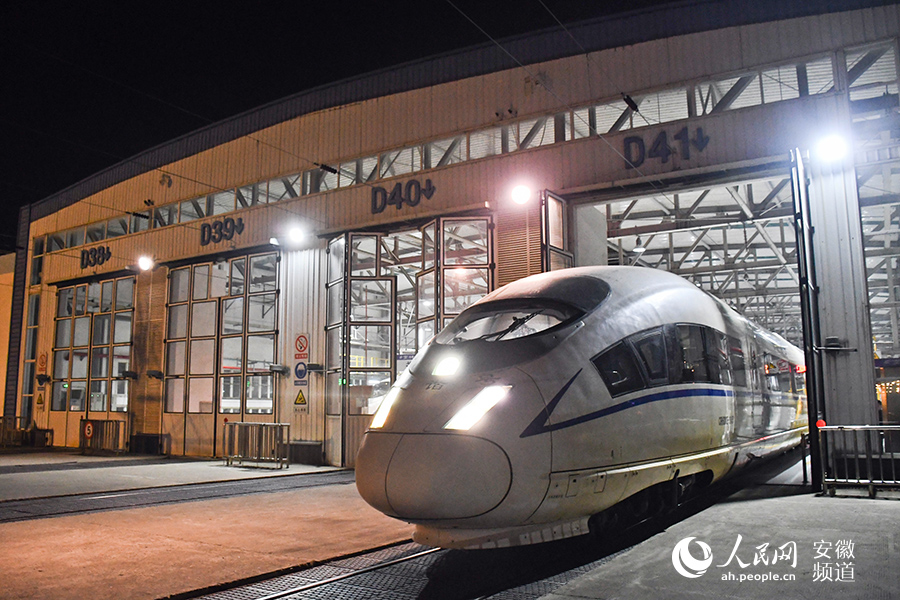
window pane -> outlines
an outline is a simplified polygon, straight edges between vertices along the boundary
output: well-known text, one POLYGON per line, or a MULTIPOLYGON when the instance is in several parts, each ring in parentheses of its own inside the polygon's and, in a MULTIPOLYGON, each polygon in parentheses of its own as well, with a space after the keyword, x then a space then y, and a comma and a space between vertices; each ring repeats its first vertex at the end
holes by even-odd
POLYGON ((75 382, 71 382, 69 392, 69 410, 71 411, 80 412, 85 410, 86 382, 84 381, 77 381, 75 382))
POLYGON ((51 402, 51 410, 56 411, 65 411, 67 404, 67 390, 68 392, 67 384, 58 381, 53 383, 51 402))
POLYGON ((107 237, 110 238, 119 237, 128 233, 128 221, 127 217, 119 217, 111 219, 107 223, 107 237))
POLYGON ((275 337, 272 333, 267 335, 255 335, 247 337, 247 371, 260 371, 269 372, 269 366, 275 362, 275 337))
POLYGON ((339 324, 343 319, 343 306, 344 302, 343 293, 344 289, 343 282, 338 282, 327 289, 327 325, 339 324))
POLYGON ((109 359, 109 347, 93 348, 91 354, 91 364, 90 368, 91 372, 91 378, 104 378, 108 377, 109 359))
POLYGON ((190 375, 212 374, 214 371, 215 340, 210 339, 208 340, 192 340, 190 347, 190 375))
POLYGON ((186 337, 187 333, 187 323, 188 305, 178 305, 174 306, 170 306, 168 310, 168 339, 177 339, 186 337))
POLYGON ((177 342, 169 342, 167 345, 167 353, 166 374, 172 376, 185 374, 185 361, 186 341, 179 341, 177 342))
POLYGON ((391 327, 387 325, 381 326, 350 326, 350 368, 362 367, 391 368, 391 327))
POLYGON ((349 397, 349 414, 358 415, 369 415, 374 414, 390 387, 390 372, 350 372, 349 377, 348 393, 349 397))
POLYGON ((189 398, 188 403, 188 413, 197 413, 208 414, 213 412, 214 379, 210 378, 193 378, 189 380, 188 389, 189 398))
POLYGON ((343 327, 335 327, 326 331, 326 369, 340 369, 342 365, 343 349, 343 336, 342 338, 343 327))
POLYGON ((193 287, 192 300, 203 300, 208 297, 209 275, 209 265, 198 265, 193 267, 193 287))
POLYGON ((92 381, 90 384, 90 403, 89 410, 94 411, 107 411, 107 394, 108 382, 104 380, 102 381, 92 381))
POLYGON ((376 268, 377 236, 372 236, 354 235, 351 239, 351 250, 350 265, 351 275, 356 276, 376 276, 376 268))
POLYGON ((243 342, 243 337, 234 337, 232 338, 224 338, 221 342, 221 361, 220 372, 225 374, 234 373, 240 373, 242 368, 243 342))
POLYGON ((70 350, 62 350, 54 352, 53 379, 67 379, 69 376, 69 372, 70 350))
POLYGON ((191 337, 205 337, 215 335, 216 321, 216 302, 203 302, 199 303, 194 303, 191 308, 192 315, 191 318, 191 337))
POLYGON ((210 287, 210 297, 219 297, 228 295, 228 284, 229 264, 226 262, 220 262, 212 264, 210 287))
POLYGON ((220 378, 220 413, 230 413, 228 414, 240 413, 241 409, 241 383, 242 379, 239 375, 220 378))
POLYGON ((99 282, 88 284, 87 311, 89 313, 94 313, 100 311, 100 294, 101 286, 99 282))
POLYGON ((37 328, 34 327, 26 329, 25 340, 25 360, 33 360, 36 358, 37 328))
POLYGON ((71 343, 71 331, 72 319, 65 319, 57 321, 56 330, 55 347, 68 347, 71 343))
POLYGON ((436 252, 435 245, 435 233, 436 225, 433 223, 423 228, 422 232, 423 236, 423 269, 426 270, 432 268, 435 264, 435 256, 436 252))
POLYGON ((67 288, 59 291, 58 298, 57 317, 68 317, 73 315, 73 308, 74 288, 67 288))
POLYGON ((110 410, 114 412, 126 412, 128 407, 128 390, 130 383, 128 380, 117 380, 111 382, 112 392, 110 406, 110 410))
POLYGON ((612 396, 622 395, 640 389, 644 385, 640 371, 634 357, 629 349, 622 341, 591 360, 600 373, 612 396))
POLYGON ((431 320, 418 323, 417 327, 418 349, 422 349, 432 338, 435 334, 435 324, 433 320, 431 320))
POLYGON ((120 377, 124 376, 125 371, 130 370, 130 346, 113 346, 112 377, 120 377))
POLYGON ((234 334, 243 332, 243 314, 244 298, 234 298, 232 299, 223 300, 222 328, 221 334, 234 334))
POLYGON ((392 280, 356 280, 351 282, 350 295, 350 308, 351 320, 368 322, 377 321, 387 322, 391 321, 392 309, 392 280))
POLYGON ((90 325, 91 317, 82 317, 74 319, 74 331, 73 346, 88 346, 90 338, 90 325))
POLYGON ((134 280, 130 278, 125 279, 116 280, 116 310, 128 310, 134 308, 133 298, 134 284, 134 280))
POLYGON ((268 291, 272 291, 276 290, 277 270, 276 254, 268 254, 266 255, 250 257, 249 292, 252 293, 268 291))
POLYGON ((667 380, 668 376, 665 345, 665 341, 661 330, 648 334, 640 334, 639 338, 633 341, 635 349, 650 379, 654 381, 663 381, 667 380))
POLYGON ((107 281, 102 283, 101 301, 100 312, 110 312, 112 309, 112 301, 113 287, 114 283, 111 281, 107 281))
POLYGON ((180 218, 180 222, 187 222, 206 217, 207 215, 207 196, 193 199, 181 203, 180 218))
POLYGON ((737 387, 747 387, 747 374, 745 364, 744 356, 740 340, 737 338, 729 336, 727 339, 729 347, 729 357, 734 383, 737 387))
POLYGON ((75 315, 81 315, 85 314, 86 286, 79 286, 75 288, 75 315))
POLYGON ((679 325, 677 328, 679 344, 682 351, 682 382, 709 382, 709 376, 703 341, 702 329, 697 326, 679 325))
POLYGON ((134 233, 149 230, 151 221, 149 211, 142 211, 144 212, 133 213, 131 220, 131 232, 134 233))
POLYGON ((242 258, 231 261, 231 274, 229 294, 232 295, 243 295, 244 291, 245 270, 246 260, 242 258))
POLYGON ((131 343, 132 325, 132 312, 115 313, 115 320, 114 337, 113 342, 117 344, 122 344, 131 343))
POLYGON ((169 413, 173 412, 180 413, 184 411, 184 379, 167 379, 165 385, 165 412, 169 413))
POLYGON ((235 195, 234 190, 228 190, 228 191, 216 193, 211 196, 211 215, 217 215, 235 211, 235 195))
POLYGON ((156 208, 153 212, 153 227, 156 228, 164 227, 175 223, 178 210, 178 205, 169 205, 156 208))
POLYGON ((92 345, 96 346, 109 344, 110 336, 110 315, 106 314, 107 315, 97 315, 94 317, 92 338, 92 345))
POLYGON ((271 331, 275 329, 276 304, 276 294, 265 294, 263 295, 250 296, 248 299, 249 304, 247 317, 248 321, 247 327, 248 331, 254 332, 259 331, 271 331))
POLYGON ((328 251, 328 263, 327 278, 329 283, 342 279, 344 275, 344 261, 345 239, 343 235, 329 242, 328 251))
POLYGON ((184 268, 171 271, 170 276, 169 299, 169 303, 186 302, 189 298, 189 289, 190 279, 189 281, 190 272, 189 268, 184 268))
POLYGON ((86 239, 88 243, 103 241, 106 236, 106 222, 89 225, 86 228, 86 239))
POLYGON ((80 246, 84 243, 84 229, 79 228, 71 230, 66 233, 66 247, 69 248, 80 246))
POLYGON ((450 265, 488 264, 487 242, 487 221, 483 219, 464 221, 446 221, 443 226, 443 237, 444 265, 450 265))
POLYGON ((466 268, 443 269, 444 313, 449 314, 457 314, 486 295, 488 291, 488 271, 485 267, 480 269, 466 268))
POLYGON ((273 412, 274 386, 274 375, 255 375, 247 377, 247 389, 246 412, 252 414, 270 414, 273 412))

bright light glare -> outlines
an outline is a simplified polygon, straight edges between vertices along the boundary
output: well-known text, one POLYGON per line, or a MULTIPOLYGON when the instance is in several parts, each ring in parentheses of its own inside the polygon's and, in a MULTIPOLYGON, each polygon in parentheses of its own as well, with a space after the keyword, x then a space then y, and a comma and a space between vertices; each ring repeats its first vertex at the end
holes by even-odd
POLYGON ((153 266, 154 262, 152 258, 147 256, 141 256, 138 260, 138 266, 142 271, 146 271, 150 270, 153 266))
POLYGON ((291 240, 296 243, 302 242, 306 238, 306 234, 301 228, 295 227, 289 231, 288 235, 291 240))
POLYGON ((370 428, 374 429, 383 427, 385 423, 393 403, 398 395, 400 388, 395 386, 388 392, 376 412, 370 425, 370 428))
POLYGON ((531 189, 524 185, 520 185, 513 188, 512 193, 512 200, 518 204, 524 204, 528 202, 531 196, 531 189))
POLYGON ((458 370, 461 362, 456 356, 448 356, 439 361, 433 370, 432 375, 440 377, 451 376, 455 374, 458 370))
POLYGON ((512 386, 489 386, 483 389, 456 413, 444 426, 445 429, 462 430, 468 430, 473 426, 494 406, 507 395, 512 386))
POLYGON ((848 148, 846 140, 841 135, 833 134, 821 139, 816 148, 818 157, 822 160, 828 162, 836 162, 841 160, 846 156, 848 148))

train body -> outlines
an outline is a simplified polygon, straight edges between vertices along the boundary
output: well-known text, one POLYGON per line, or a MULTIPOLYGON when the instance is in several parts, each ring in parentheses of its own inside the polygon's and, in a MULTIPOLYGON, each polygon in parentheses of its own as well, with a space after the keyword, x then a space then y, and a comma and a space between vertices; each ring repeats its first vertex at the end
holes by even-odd
POLYGON ((652 269, 632 267, 581 267, 532 276, 509 284, 469 307, 423 348, 387 394, 364 437, 357 459, 357 487, 362 497, 381 512, 416 525, 415 540, 426 545, 461 548, 488 548, 537 543, 588 533, 590 520, 640 493, 694 481, 710 483, 756 459, 797 446, 807 426, 803 353, 780 337, 754 325, 721 302, 676 275, 652 269))

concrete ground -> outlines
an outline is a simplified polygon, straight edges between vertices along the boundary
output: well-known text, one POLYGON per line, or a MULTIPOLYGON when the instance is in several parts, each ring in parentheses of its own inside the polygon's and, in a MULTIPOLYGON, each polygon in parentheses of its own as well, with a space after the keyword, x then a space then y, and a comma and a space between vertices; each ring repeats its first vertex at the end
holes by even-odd
POLYGON ((798 598, 822 600, 860 598, 875 600, 900 598, 900 500, 888 493, 873 500, 854 490, 841 491, 835 498, 812 495, 801 486, 799 461, 791 468, 774 476, 767 476, 739 492, 649 538, 578 579, 546 596, 545 600, 599 599, 638 600, 657 598, 684 600, 702 598, 745 599, 798 598))
MULTIPOLYGON (((32 520, 0 524, 0 599, 161 598, 340 556, 410 538, 412 527, 388 518, 363 503, 352 484, 312 487, 289 491, 32 520)), ((188 461, 123 458, 83 457, 69 453, 43 453, 39 455, 0 455, 0 494, 5 499, 140 488, 203 481, 216 481, 257 476, 303 476, 301 466, 292 467, 292 472, 222 466, 222 461, 188 461)))

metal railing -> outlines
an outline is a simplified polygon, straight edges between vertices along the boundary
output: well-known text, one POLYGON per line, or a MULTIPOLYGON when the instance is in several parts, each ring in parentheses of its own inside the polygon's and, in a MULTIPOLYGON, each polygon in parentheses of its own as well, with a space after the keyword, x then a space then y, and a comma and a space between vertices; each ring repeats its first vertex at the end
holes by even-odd
POLYGON ((870 497, 875 497, 877 488, 900 487, 900 426, 827 426, 819 428, 821 459, 823 475, 823 492, 834 495, 837 486, 866 487, 870 497))
POLYGON ((126 451, 125 421, 118 420, 81 419, 79 431, 79 447, 83 453, 88 450, 93 451, 122 453, 126 451))
POLYGON ((223 431, 224 453, 227 465, 231 465, 236 462, 242 465, 246 462, 265 463, 274 463, 279 468, 289 466, 289 455, 290 425, 285 423, 269 423, 227 422, 223 431))

